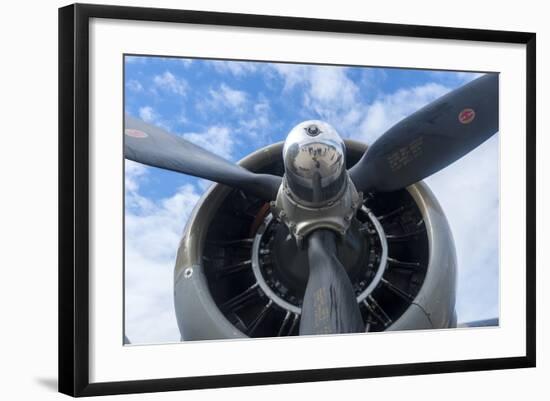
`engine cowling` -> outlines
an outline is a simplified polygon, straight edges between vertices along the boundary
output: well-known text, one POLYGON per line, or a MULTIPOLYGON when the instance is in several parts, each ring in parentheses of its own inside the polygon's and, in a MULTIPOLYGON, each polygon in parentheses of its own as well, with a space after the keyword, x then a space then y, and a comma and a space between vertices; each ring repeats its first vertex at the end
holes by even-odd
MULTIPOLYGON (((199 201, 187 223, 178 251, 174 275, 174 301, 178 324, 183 340, 199 340, 298 335, 300 309, 308 268, 303 252, 287 232, 288 228, 271 215, 269 204, 223 185, 213 184, 199 201)), ((365 325, 365 330, 373 332, 396 330, 446 328, 456 326, 455 304, 456 288, 456 256, 451 232, 440 205, 426 184, 420 182, 403 190, 392 192, 363 195, 364 202, 346 235, 338 244, 338 255, 352 281, 365 325)), ((252 171, 280 175, 284 172, 282 152, 283 143, 277 143, 256 151, 238 163, 252 171)), ((347 169, 357 162, 366 149, 366 144, 345 140, 347 169)))

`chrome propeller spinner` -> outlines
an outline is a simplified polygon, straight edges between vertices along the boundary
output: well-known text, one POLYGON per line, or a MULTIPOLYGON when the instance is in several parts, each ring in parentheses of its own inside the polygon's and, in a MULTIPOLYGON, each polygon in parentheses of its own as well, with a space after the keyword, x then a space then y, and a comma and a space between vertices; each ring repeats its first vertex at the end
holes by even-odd
POLYGON ((272 213, 285 224, 300 246, 305 236, 315 230, 325 228, 344 236, 358 208, 362 203, 362 194, 358 193, 346 169, 346 151, 344 142, 333 127, 323 121, 311 120, 300 123, 291 130, 286 139, 283 149, 283 158, 285 173, 275 201, 271 202, 272 213))

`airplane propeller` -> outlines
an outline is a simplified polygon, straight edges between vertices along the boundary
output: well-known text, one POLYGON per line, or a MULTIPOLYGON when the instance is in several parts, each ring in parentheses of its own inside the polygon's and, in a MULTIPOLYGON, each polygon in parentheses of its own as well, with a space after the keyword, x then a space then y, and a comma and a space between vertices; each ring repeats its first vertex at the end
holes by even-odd
MULTIPOLYGON (((444 168, 474 149, 498 131, 498 74, 486 74, 438 99, 402 120, 392 127, 371 145, 359 161, 349 171, 349 175, 357 190, 365 192, 394 191, 411 185, 444 168)), ((255 174, 183 139, 169 134, 158 128, 127 115, 126 120, 125 157, 141 163, 204 178, 237 188, 268 201, 275 199, 282 181, 281 177, 265 174, 255 174)), ((337 233, 326 229, 317 229, 309 234, 304 243, 307 249, 309 264, 309 276, 303 301, 299 334, 322 334, 360 332, 365 330, 353 288, 346 272, 336 255, 337 233)))
POLYGON ((402 120, 392 127, 370 146, 358 163, 349 170, 350 176, 359 191, 371 192, 382 191, 392 191, 407 187, 427 177, 449 165, 474 149, 495 133, 498 129, 498 74, 487 74, 443 96, 402 120))
POLYGON ((300 335, 344 333, 354 333, 364 331, 364 325, 351 282, 343 266, 338 259, 336 253, 336 232, 324 229, 319 229, 312 232, 308 237, 309 276, 304 296, 299 331, 300 335))
POLYGON ((274 175, 254 173, 228 161, 182 138, 168 133, 160 128, 144 122, 129 115, 125 115, 125 124, 124 154, 127 159, 156 167, 203 178, 240 189, 267 201, 275 199, 281 182, 283 178, 274 175))

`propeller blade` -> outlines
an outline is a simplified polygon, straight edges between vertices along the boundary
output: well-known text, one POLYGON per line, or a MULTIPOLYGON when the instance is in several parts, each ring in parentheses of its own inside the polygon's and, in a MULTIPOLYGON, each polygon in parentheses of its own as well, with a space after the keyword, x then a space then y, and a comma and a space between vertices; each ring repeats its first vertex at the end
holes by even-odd
POLYGON ((320 229, 311 233, 307 239, 309 266, 309 276, 303 301, 299 333, 300 335, 323 334, 352 333, 364 331, 364 325, 351 282, 343 266, 336 256, 336 234, 330 230, 320 229))
POLYGON ((266 174, 255 174, 214 154, 179 137, 172 135, 157 127, 146 123, 126 114, 125 119, 125 129, 124 152, 125 158, 144 164, 207 179, 213 181, 243 190, 247 193, 255 195, 265 200, 274 200, 282 180, 282 177, 266 174))
POLYGON ((370 146, 357 164, 350 169, 350 176, 359 191, 391 191, 403 188, 415 183, 446 167, 478 146, 498 131, 499 99, 498 73, 485 75, 447 94, 402 120, 391 128, 370 146))

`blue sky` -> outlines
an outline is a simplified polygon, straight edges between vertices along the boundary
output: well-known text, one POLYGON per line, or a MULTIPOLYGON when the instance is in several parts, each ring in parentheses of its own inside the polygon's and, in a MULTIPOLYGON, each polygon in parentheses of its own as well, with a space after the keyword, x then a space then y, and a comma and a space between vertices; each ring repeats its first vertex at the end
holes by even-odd
MULTIPOLYGON (((371 143, 396 122, 433 100, 476 77, 475 73, 401 69, 330 66, 126 56, 125 61, 125 111, 206 148, 229 160, 236 161, 253 151, 271 143, 284 140, 291 128, 303 120, 320 119, 332 124, 342 136, 371 143)), ((179 341, 173 305, 173 268, 178 242, 190 212, 208 185, 207 181, 126 161, 126 234, 125 255, 126 331, 133 343, 151 343, 179 341)), ((498 134, 462 159, 426 180, 442 205, 451 226, 456 243, 459 275, 457 299, 458 321, 469 321, 498 316, 498 215, 499 211, 498 182, 498 134)))

